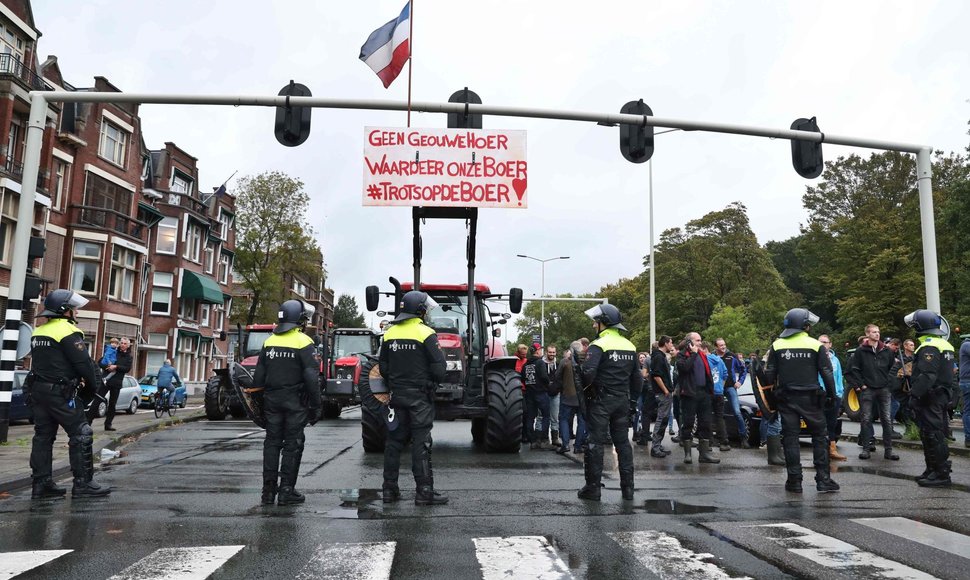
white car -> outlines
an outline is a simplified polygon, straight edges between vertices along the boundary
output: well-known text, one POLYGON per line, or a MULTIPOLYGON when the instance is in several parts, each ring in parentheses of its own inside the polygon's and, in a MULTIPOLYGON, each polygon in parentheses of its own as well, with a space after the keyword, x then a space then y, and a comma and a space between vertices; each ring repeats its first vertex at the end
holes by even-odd
MULTIPOLYGON (((137 411, 141 398, 141 388, 137 380, 130 375, 126 375, 123 380, 122 388, 120 390, 116 406, 116 412, 123 411, 127 414, 133 414, 137 411)), ((107 409, 107 402, 102 402, 99 406, 97 414, 98 418, 105 417, 107 409)))

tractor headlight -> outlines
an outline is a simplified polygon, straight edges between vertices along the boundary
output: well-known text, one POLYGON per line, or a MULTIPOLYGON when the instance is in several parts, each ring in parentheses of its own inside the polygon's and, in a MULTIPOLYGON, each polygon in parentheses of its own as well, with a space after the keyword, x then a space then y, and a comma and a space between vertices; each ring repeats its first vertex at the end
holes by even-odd
POLYGON ((459 360, 454 360, 450 361, 446 361, 446 371, 461 371, 463 367, 462 366, 462 362, 459 360))

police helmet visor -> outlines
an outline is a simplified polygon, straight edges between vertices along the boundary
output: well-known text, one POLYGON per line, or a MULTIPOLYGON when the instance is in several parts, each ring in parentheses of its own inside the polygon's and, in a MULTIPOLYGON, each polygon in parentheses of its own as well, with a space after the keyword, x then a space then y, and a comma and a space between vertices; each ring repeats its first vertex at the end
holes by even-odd
POLYGON ((74 310, 78 310, 82 308, 88 304, 88 300, 76 293, 73 293, 67 303, 68 307, 74 310))
POLYGON ((915 320, 917 312, 918 311, 914 311, 904 317, 904 322, 907 326, 911 328, 915 326, 915 320))
POLYGON ((820 320, 819 316, 809 311, 808 313, 807 320, 809 325, 814 325, 818 324, 820 320))
POLYGON ((426 299, 424 304, 426 308, 426 311, 430 311, 435 309, 439 307, 439 305, 429 294, 426 299))
POLYGON ((315 307, 308 303, 303 302, 303 317, 307 319, 307 320, 311 320, 315 313, 315 307))
POLYGON ((584 313, 586 316, 595 321, 600 317, 604 315, 604 313, 601 305, 598 304, 586 310, 584 313))

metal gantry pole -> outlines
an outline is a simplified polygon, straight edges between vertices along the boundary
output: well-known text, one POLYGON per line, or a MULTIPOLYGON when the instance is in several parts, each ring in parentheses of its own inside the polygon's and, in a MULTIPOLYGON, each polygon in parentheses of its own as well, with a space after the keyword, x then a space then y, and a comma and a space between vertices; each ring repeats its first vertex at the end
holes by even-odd
POLYGON ((656 333, 656 317, 655 310, 656 306, 655 291, 654 238, 654 202, 653 181, 652 158, 648 161, 649 205, 649 241, 650 245, 649 252, 649 301, 650 331, 649 344, 658 339, 656 333))
POLYGON ((923 148, 917 154, 917 173, 922 236, 923 242, 923 252, 925 287, 927 308, 941 315, 937 254, 932 189, 931 148, 923 148))
POLYGON ((28 122, 25 146, 23 175, 16 226, 14 236, 6 317, 2 339, 2 352, 0 356, 0 442, 7 442, 9 423, 9 410, 12 394, 17 346, 24 309, 24 292, 31 228, 34 222, 34 209, 43 135, 46 122, 47 102, 42 95, 33 92, 28 122))

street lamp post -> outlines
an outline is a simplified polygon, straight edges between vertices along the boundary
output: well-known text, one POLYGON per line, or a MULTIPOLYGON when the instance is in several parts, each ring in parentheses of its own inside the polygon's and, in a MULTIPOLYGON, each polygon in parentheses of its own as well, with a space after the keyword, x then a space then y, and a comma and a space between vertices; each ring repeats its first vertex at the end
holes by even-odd
MULTIPOLYGON (((530 259, 541 263, 541 282, 540 297, 544 297, 544 270, 546 262, 569 259, 569 256, 562 256, 545 259, 541 259, 526 255, 518 254, 517 257, 530 259)), ((545 346, 544 333, 545 324, 544 313, 544 307, 545 301, 541 301, 541 308, 540 331, 540 342, 543 347, 545 346)))

